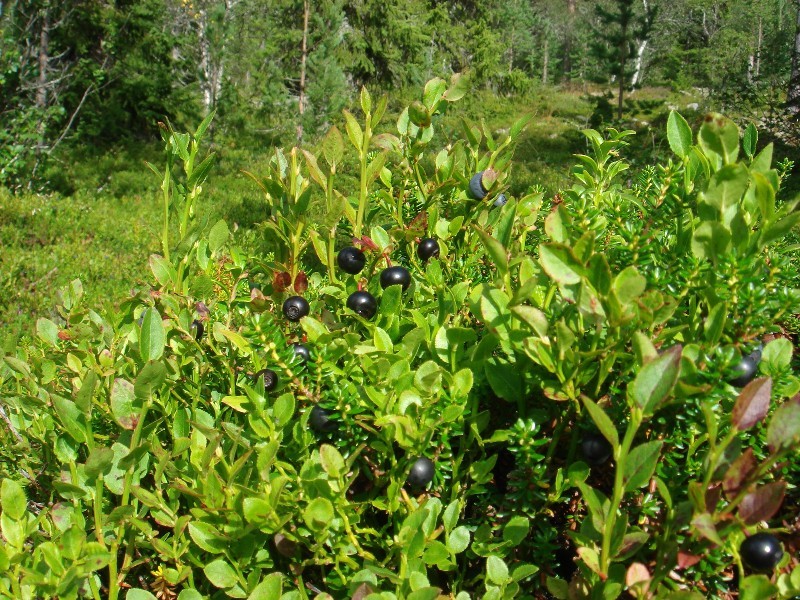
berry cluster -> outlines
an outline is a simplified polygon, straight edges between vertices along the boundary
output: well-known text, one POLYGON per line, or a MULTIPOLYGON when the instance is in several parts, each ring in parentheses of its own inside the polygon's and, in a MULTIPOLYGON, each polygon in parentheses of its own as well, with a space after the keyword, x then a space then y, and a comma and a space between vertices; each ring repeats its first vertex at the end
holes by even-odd
MULTIPOLYGON (((412 491, 418 492, 424 490, 433 479, 435 472, 435 463, 425 456, 416 459, 411 466, 407 479, 407 484, 412 491)), ((340 250, 337 256, 337 263, 340 269, 349 275, 359 275, 366 265, 366 257, 362 250, 351 245, 340 250)), ((362 288, 349 295, 345 305, 364 319, 370 319, 377 313, 377 301, 371 293, 362 288)), ((403 266, 389 266, 380 273, 379 280, 382 290, 394 285, 400 285, 404 291, 408 289, 412 281, 411 273, 403 266)), ((333 420, 331 412, 316 404, 311 410, 309 417, 309 423, 312 429, 321 434, 327 434, 337 430, 337 423, 333 420)), ((419 241, 416 251, 417 255, 423 262, 440 255, 440 248, 437 240, 433 238, 425 238, 419 241)))

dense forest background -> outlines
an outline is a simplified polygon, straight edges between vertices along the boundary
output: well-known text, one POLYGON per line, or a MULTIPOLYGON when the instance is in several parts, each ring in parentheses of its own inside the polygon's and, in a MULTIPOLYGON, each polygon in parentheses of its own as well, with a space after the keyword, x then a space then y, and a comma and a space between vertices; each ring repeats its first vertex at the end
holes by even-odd
POLYGON ((116 142, 157 139, 157 122, 168 118, 179 126, 193 124, 215 109, 214 135, 256 148, 298 143, 327 129, 365 84, 372 90, 399 94, 433 77, 468 72, 472 88, 488 90, 497 97, 524 96, 554 85, 566 90, 592 88, 608 119, 625 118, 625 96, 640 86, 661 86, 710 99, 716 110, 743 114, 770 128, 780 112, 791 116, 800 85, 789 85, 796 62, 798 3, 785 0, 489 0, 475 1, 385 0, 77 0, 0 0, 0 184, 10 188, 29 187, 44 179, 47 161, 64 142, 105 147, 116 142))

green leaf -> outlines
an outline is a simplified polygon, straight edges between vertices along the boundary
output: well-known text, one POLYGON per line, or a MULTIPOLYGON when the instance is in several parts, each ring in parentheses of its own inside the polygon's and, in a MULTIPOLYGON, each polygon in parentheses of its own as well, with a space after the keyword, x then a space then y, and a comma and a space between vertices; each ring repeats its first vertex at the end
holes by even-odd
POLYGON ((239 582, 237 574, 231 566, 223 559, 219 558, 206 565, 203 570, 209 582, 217 588, 226 589, 233 587, 239 582))
POLYGON ((738 155, 739 145, 739 136, 738 127, 729 119, 718 113, 710 113, 706 117, 698 135, 699 144, 706 156, 716 163, 717 167, 735 162, 738 155))
POLYGON ((110 448, 100 446, 96 446, 89 454, 86 461, 85 468, 86 475, 91 478, 95 477, 102 473, 105 474, 110 471, 114 457, 114 451, 110 448))
POLYGON ((450 532, 450 533, 447 537, 447 549, 454 554, 458 554, 466 550, 470 542, 470 533, 466 526, 458 526, 450 532))
POLYGON ((497 585, 502 585, 507 583, 510 578, 508 568, 504 561, 499 557, 492 555, 487 558, 486 564, 487 576, 489 581, 497 585))
POLYGON ((151 270, 159 284, 163 287, 167 287, 170 284, 174 285, 177 279, 177 273, 172 265, 167 260, 160 256, 155 254, 150 256, 149 262, 151 270))
POLYGON ((731 233, 725 226, 718 222, 714 221, 704 221, 694 231, 691 242, 691 248, 693 255, 700 259, 707 259, 716 262, 716 258, 726 253, 730 245, 731 239, 731 233))
POLYGON ((749 123, 747 126, 743 135, 742 143, 742 147, 749 160, 754 156, 756 151, 758 138, 758 132, 753 123, 749 123))
POLYGON ((341 162, 344 152, 344 142, 340 130, 334 125, 326 134, 322 141, 322 152, 327 163, 332 167, 341 162))
POLYGON ((234 345, 243 356, 249 356, 252 351, 249 342, 239 334, 229 330, 220 322, 214 322, 212 330, 213 332, 214 339, 218 341, 222 341, 226 339, 234 345))
POLYGON ((51 394, 51 400, 56 413, 68 434, 77 442, 82 443, 86 441, 86 430, 87 424, 85 416, 73 401, 67 399, 55 394, 51 394))
POLYGON ((39 318, 36 323, 36 331, 39 338, 50 346, 57 347, 59 341, 58 337, 59 329, 55 323, 45 318, 39 318))
POLYGON ((365 115, 370 114, 372 106, 372 102, 371 97, 368 90, 367 90, 366 86, 362 86, 360 96, 360 102, 362 110, 365 115))
POLYGON ((447 85, 445 81, 439 78, 434 78, 427 82, 424 88, 423 95, 423 104, 429 111, 434 109, 436 105, 442 98, 447 90, 447 85))
POLYGON ((692 143, 692 132, 687 122, 683 116, 674 111, 670 111, 667 123, 667 136, 670 147, 675 154, 681 158, 686 158, 690 150, 692 143))
POLYGON ((469 77, 462 73, 455 73, 451 76, 450 85, 444 95, 444 99, 450 102, 455 102, 464 97, 470 88, 469 77))
POLYGON ((358 122, 355 118, 349 111, 345 110, 343 113, 345 117, 346 125, 346 129, 348 137, 355 148, 360 152, 361 152, 363 141, 363 132, 358 122))
POLYGON ((75 402, 78 407, 85 415, 90 416, 92 408, 92 403, 95 389, 96 389, 98 378, 95 372, 91 370, 88 370, 79 390, 75 397, 75 402))
POLYGON ((634 266, 629 266, 619 273, 614 279, 612 286, 615 295, 621 304, 625 305, 633 302, 643 294, 646 288, 647 281, 638 271, 634 266))
POLYGON ((446 546, 441 542, 437 540, 433 540, 428 542, 425 550, 423 554, 423 559, 426 564, 431 565, 442 563, 446 563, 450 558, 450 554, 446 546))
POLYGON ((647 442, 633 448, 626 458, 623 467, 623 480, 626 493, 635 490, 648 484, 655 470, 663 443, 661 440, 647 442))
POLYGON ((761 574, 759 575, 751 575, 746 577, 740 582, 739 589, 739 600, 763 600, 769 598, 777 598, 778 589, 769 579, 766 575, 761 574))
POLYGON ((330 523, 334 517, 334 507, 327 498, 317 497, 310 502, 303 512, 303 517, 306 524, 312 531, 323 531, 330 523))
POLYGON ((189 534, 191 538, 201 549, 214 554, 221 554, 228 548, 230 541, 228 537, 223 535, 211 524, 200 521, 193 521, 188 524, 189 534))
POLYGON ((680 375, 680 366, 682 347, 678 345, 667 350, 659 357, 644 365, 629 388, 630 397, 642 411, 645 417, 653 414, 663 402, 668 399, 680 375))
POLYGON ((520 371, 515 365, 498 361, 497 359, 491 359, 493 360, 484 362, 484 371, 488 381, 492 389, 499 397, 512 402, 516 402, 522 398, 523 394, 523 383, 520 371))
POLYGON ((772 369, 780 371, 787 370, 790 366, 793 353, 793 345, 790 340, 782 337, 778 337, 767 344, 764 348, 762 356, 762 362, 772 369))
POLYGON ((165 334, 161 316, 157 310, 153 308, 148 308, 144 312, 139 343, 141 356, 144 361, 157 360, 163 355, 165 344, 165 334))
POLYGON ((276 572, 266 575, 261 581, 252 591, 246 600, 273 600, 281 597, 283 585, 283 574, 276 572))
POLYGON ((127 591, 125 596, 126 600, 158 600, 158 598, 148 591, 138 588, 132 588, 127 591))
POLYGON ((767 431, 767 441, 770 451, 774 454, 782 450, 791 448, 800 442, 800 396, 796 396, 791 399, 786 401, 775 410, 771 418, 767 431))
POLYGON ((475 230, 478 234, 495 266, 498 273, 502 278, 508 271, 508 253, 505 247, 496 239, 478 227, 473 225, 475 230))
POLYGON ((147 399, 152 397, 155 391, 159 390, 165 381, 167 374, 167 369, 163 362, 158 361, 153 363, 152 361, 146 363, 138 375, 134 384, 134 393, 137 398, 142 399, 147 399))
POLYGON ((503 540, 508 542, 513 546, 519 545, 528 535, 530 528, 530 524, 528 518, 523 516, 515 516, 510 519, 503 528, 503 540))
POLYGON ((718 302, 710 311, 704 323, 704 336, 707 341, 712 344, 718 343, 721 338, 727 320, 728 308, 726 302, 718 302))
POLYGON ((342 476, 346 472, 344 459, 336 448, 329 444, 322 444, 320 447, 320 460, 323 468, 330 477, 337 478, 342 476))
POLYGON ((182 590, 178 595, 176 600, 206 600, 205 596, 201 594, 194 589, 187 589, 182 590))
POLYGON ((592 400, 583 394, 581 398, 584 403, 591 418, 602 434, 609 442, 615 451, 619 446, 618 432, 612 421, 601 407, 600 407, 592 400))
POLYGON ((119 425, 124 429, 133 430, 138 422, 139 415, 141 411, 141 406, 137 403, 133 384, 122 378, 117 378, 112 385, 110 404, 112 414, 119 425))
POLYGON ((373 334, 373 343, 376 349, 381 352, 392 352, 394 347, 391 338, 386 331, 379 327, 375 327, 373 334))
POLYGON ((212 254, 216 253, 224 245, 230 235, 227 223, 223 220, 219 220, 212 228, 209 233, 208 238, 209 248, 212 254))
POLYGON ((0 507, 4 515, 14 520, 21 520, 27 511, 27 499, 24 489, 17 483, 11 479, 5 478, 0 486, 0 507))
POLYGON ((548 276, 560 284, 565 285, 573 285, 579 283, 584 272, 583 266, 574 255, 569 247, 561 244, 544 244, 539 247, 540 255, 539 260, 548 276))

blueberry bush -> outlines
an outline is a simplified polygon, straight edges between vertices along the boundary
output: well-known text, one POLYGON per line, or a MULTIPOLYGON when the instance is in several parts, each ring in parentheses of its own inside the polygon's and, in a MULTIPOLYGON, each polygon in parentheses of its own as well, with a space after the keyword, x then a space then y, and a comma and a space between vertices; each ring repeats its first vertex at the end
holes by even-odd
POLYGON ((536 598, 790 598, 800 594, 797 448, 800 441, 800 381, 793 371, 795 347, 782 324, 800 309, 791 232, 800 220, 797 204, 780 193, 788 168, 772 166, 772 146, 759 147, 756 129, 710 113, 695 131, 677 112, 670 115, 666 134, 674 157, 634 172, 623 156, 630 131, 584 131, 589 152, 576 158, 571 187, 550 198, 535 186, 517 198, 510 193, 513 151, 525 119, 499 135, 466 120, 457 139, 437 147, 437 118, 467 91, 463 79, 433 79, 393 125, 381 122, 388 102, 361 91, 361 116, 344 112, 344 134, 334 126, 317 149, 276 150, 264 172, 248 174, 263 194, 264 218, 257 252, 243 244, 225 221, 209 223, 194 208, 213 171, 214 154, 202 154, 209 117, 190 135, 162 125, 167 161, 151 168, 161 183, 161 250, 150 257, 150 284, 104 315, 85 307, 79 280, 63 291, 57 320, 39 319, 34 336, 1 356, 0 597, 198 600, 204 598, 406 600, 536 598))

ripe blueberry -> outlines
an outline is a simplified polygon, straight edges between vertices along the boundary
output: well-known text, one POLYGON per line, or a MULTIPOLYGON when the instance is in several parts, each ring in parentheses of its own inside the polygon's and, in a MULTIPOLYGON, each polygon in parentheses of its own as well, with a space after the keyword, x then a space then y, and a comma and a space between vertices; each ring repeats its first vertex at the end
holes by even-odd
POLYGON ((755 571, 771 571, 780 561, 783 555, 783 550, 779 541, 774 535, 766 532, 759 532, 745 539, 740 546, 740 554, 745 564, 751 569, 755 571))
POLYGON ((195 333, 195 340, 199 342, 202 338, 204 333, 204 327, 201 321, 194 319, 191 325, 191 328, 196 330, 195 333))
POLYGON ((311 410, 309 417, 309 423, 312 429, 320 433, 329 433, 337 428, 337 424, 331 418, 331 413, 318 405, 315 405, 311 410))
POLYGON ((411 282, 411 276, 408 270, 401 266, 392 266, 382 271, 380 277, 380 286, 384 289, 392 285, 401 285, 404 291, 408 288, 411 282))
POLYGON ((347 273, 355 275, 359 273, 364 268, 366 261, 363 251, 351 246, 343 248, 337 255, 337 262, 340 269, 347 273))
POLYGON ((587 433, 583 438, 581 442, 581 448, 583 456, 587 463, 593 466, 599 465, 607 461, 612 456, 612 447, 605 437, 598 433, 587 433))
POLYGON ((277 373, 270 369, 265 368, 255 374, 255 378, 257 379, 262 376, 264 381, 264 387, 265 391, 270 391, 274 390, 277 386, 278 382, 278 377, 277 373))
POLYGON ((377 309, 377 303, 375 298, 368 291, 356 291, 349 296, 346 305, 349 308, 364 318, 369 319, 373 317, 377 309))
POLYGON ((728 381, 732 386, 741 388, 745 386, 754 378, 758 371, 758 359, 751 354, 744 357, 733 369, 734 377, 728 381))
POLYGON ((302 362, 306 362, 311 359, 311 355, 309 349, 304 345, 300 343, 294 343, 293 345, 294 353, 301 358, 302 362))
POLYGON ((504 193, 503 195, 502 193, 498 195, 494 201, 493 205, 496 207, 500 207, 506 204, 507 202, 507 198, 504 193))
POLYGON ((481 200, 486 196, 487 192, 483 185, 482 180, 483 175, 485 171, 480 171, 472 176, 469 183, 469 191, 472 197, 477 200, 481 200))
POLYGON ((413 489, 418 490, 425 488, 432 480, 434 475, 435 469, 434 463, 429 459, 425 457, 421 457, 414 462, 410 470, 407 480, 408 485, 413 489))
POLYGON ((417 248, 417 255, 423 262, 433 257, 439 257, 440 253, 440 249, 438 241, 433 238, 423 238, 420 242, 417 248))
POLYGON ((282 310, 285 317, 289 320, 295 322, 299 321, 303 317, 308 315, 310 311, 310 307, 307 301, 300 296, 291 296, 284 302, 282 310))

